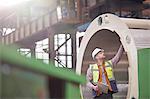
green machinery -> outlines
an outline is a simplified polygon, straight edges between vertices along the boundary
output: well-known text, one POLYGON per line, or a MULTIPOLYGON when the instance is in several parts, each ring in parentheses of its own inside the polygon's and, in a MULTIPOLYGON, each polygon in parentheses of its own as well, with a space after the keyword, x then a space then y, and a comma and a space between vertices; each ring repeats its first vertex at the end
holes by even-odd
POLYGON ((0 76, 1 83, 0 90, 1 88, 0 93, 1 99, 47 99, 52 98, 53 95, 49 86, 48 85, 48 81, 50 82, 56 79, 60 79, 59 80, 61 85, 63 85, 61 90, 57 85, 58 84, 54 84, 53 88, 54 88, 63 95, 61 95, 60 99, 73 99, 73 98, 77 99, 81 99, 79 84, 84 84, 86 81, 85 76, 82 75, 80 76, 76 74, 72 71, 68 69, 69 70, 62 68, 56 68, 54 65, 50 64, 44 64, 44 63, 32 58, 27 58, 23 56, 16 52, 16 50, 12 49, 9 47, 4 46, 0 46, 0 58, 1 62, 0 67, 1 67, 0 76), (65 83, 61 84, 63 81, 65 83))
POLYGON ((138 50, 138 72, 139 86, 139 99, 150 99, 150 48, 144 48, 146 49, 142 49, 138 50))

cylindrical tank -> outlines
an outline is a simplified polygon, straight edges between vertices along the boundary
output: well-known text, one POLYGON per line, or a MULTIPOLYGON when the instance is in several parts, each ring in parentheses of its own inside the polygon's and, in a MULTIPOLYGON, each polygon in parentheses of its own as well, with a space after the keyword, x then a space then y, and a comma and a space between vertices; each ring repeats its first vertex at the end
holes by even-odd
MULTIPOLYGON (((97 17, 97 18, 93 20, 87 29, 83 38, 81 42, 79 52, 77 57, 76 72, 78 74, 86 74, 87 68, 88 68, 88 64, 93 63, 92 56, 91 58, 91 53, 94 49, 96 47, 100 47, 104 49, 106 54, 107 59, 111 59, 116 53, 118 49, 120 44, 122 44, 125 50, 125 53, 124 53, 122 58, 118 64, 118 65, 113 67, 114 69, 115 78, 116 78, 119 89, 119 93, 115 94, 114 95, 115 99, 119 97, 124 98, 130 99, 133 98, 138 99, 139 92, 138 75, 138 57, 137 50, 139 49, 146 48, 150 48, 150 20, 138 19, 120 18, 114 15, 110 14, 104 14, 97 17)), ((84 92, 86 88, 80 87, 82 88, 82 92, 80 92, 84 95, 87 95, 89 93, 84 92)))

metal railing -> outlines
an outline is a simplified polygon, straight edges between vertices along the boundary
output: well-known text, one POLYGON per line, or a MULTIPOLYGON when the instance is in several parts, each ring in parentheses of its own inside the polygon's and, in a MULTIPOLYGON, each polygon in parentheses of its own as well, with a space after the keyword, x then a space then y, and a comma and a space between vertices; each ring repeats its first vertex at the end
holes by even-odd
MULTIPOLYGON (((11 66, 14 66, 21 69, 38 73, 42 75, 45 75, 59 79, 61 79, 65 81, 65 84, 66 86, 64 90, 65 90, 65 99, 71 99, 71 97, 77 97, 77 99, 80 99, 81 97, 80 93, 79 84, 84 84, 86 81, 85 76, 81 75, 80 76, 76 74, 72 71, 67 69, 61 68, 57 68, 52 64, 45 64, 40 61, 37 60, 32 58, 27 58, 23 56, 21 56, 18 52, 17 54, 16 50, 9 48, 11 47, 2 46, 1 44, 0 49, 0 59, 2 64, 0 65, 5 64, 11 64, 11 66), (75 90, 72 90, 73 89, 75 90)), ((57 84, 56 87, 57 89, 57 84)))
MULTIPOLYGON (((69 19, 73 18, 69 16, 64 16, 62 12, 62 10, 60 10, 61 12, 60 11, 61 15, 60 13, 61 16, 58 16, 57 8, 53 10, 52 11, 47 13, 44 15, 40 17, 35 20, 31 21, 30 23, 26 24, 21 27, 17 28, 16 30, 11 33, 7 35, 2 37, 2 43, 5 44, 11 44, 13 43, 21 40, 34 34, 38 33, 38 32, 43 30, 47 28, 57 24, 60 23, 68 22, 69 21, 65 19, 67 19, 71 18, 69 19)), ((76 18, 76 14, 74 17, 76 18)), ((71 21, 72 23, 75 21, 71 21)))

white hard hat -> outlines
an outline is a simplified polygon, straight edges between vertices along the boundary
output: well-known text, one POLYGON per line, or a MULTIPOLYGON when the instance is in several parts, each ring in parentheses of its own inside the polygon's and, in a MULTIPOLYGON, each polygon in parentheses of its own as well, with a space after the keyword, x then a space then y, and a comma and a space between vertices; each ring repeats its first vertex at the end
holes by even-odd
POLYGON ((95 48, 92 53, 92 58, 95 59, 95 56, 100 52, 105 51, 103 49, 99 48, 95 48))

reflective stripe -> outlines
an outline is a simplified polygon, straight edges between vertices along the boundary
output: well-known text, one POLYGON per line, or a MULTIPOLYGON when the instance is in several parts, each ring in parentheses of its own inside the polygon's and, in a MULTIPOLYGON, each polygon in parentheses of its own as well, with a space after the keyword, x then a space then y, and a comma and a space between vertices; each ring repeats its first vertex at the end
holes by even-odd
POLYGON ((105 68, 108 76, 108 79, 114 78, 113 77, 112 67, 107 67, 105 68))
POLYGON ((97 64, 93 64, 92 67, 93 79, 93 83, 97 83, 99 78, 99 72, 97 64))

